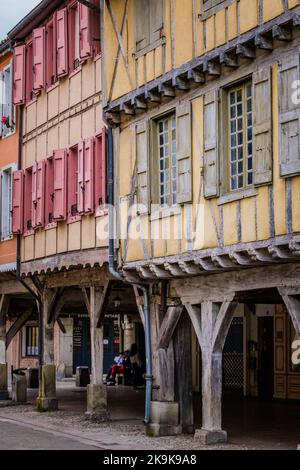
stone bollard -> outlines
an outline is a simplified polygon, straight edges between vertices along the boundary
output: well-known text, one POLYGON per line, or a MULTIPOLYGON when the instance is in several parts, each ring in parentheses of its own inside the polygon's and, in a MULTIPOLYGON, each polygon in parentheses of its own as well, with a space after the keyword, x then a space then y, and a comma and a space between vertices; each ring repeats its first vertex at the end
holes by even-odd
POLYGON ((39 412, 52 411, 56 411, 58 408, 58 403, 56 395, 56 369, 55 365, 51 364, 46 364, 42 366, 42 381, 40 385, 39 396, 37 399, 37 408, 39 412))
POLYGON ((15 374, 13 375, 12 388, 12 401, 19 403, 27 403, 27 381, 25 375, 19 375, 15 374))
POLYGON ((6 363, 4 364, 0 364, 0 400, 8 400, 9 396, 7 388, 7 365, 6 363))

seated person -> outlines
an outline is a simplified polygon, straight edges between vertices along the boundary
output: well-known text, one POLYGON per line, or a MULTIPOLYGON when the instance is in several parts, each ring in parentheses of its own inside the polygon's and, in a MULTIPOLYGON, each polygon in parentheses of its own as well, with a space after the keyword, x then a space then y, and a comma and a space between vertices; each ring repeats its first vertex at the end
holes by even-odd
POLYGON ((116 374, 123 374, 125 373, 126 359, 126 353, 122 352, 121 351, 120 355, 115 357, 114 360, 115 364, 111 367, 107 375, 106 379, 106 383, 110 383, 108 384, 113 385, 115 384, 115 380, 116 374))

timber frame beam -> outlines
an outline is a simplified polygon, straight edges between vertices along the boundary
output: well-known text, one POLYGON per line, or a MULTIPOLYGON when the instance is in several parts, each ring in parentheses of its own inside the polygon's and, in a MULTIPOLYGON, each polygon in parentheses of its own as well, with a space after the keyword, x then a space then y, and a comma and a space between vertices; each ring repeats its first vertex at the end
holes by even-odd
MULTIPOLYGON (((223 46, 217 48, 201 57, 197 57, 183 65, 170 71, 161 77, 150 82, 136 89, 122 97, 112 101, 104 108, 105 116, 112 125, 120 125, 123 116, 133 115, 138 111, 147 111, 147 105, 148 101, 152 101, 151 97, 156 96, 158 101, 165 97, 172 98, 176 96, 176 91, 189 90, 190 86, 198 86, 203 83, 212 78, 217 78, 222 74, 223 68, 237 68, 240 64, 239 59, 246 59, 252 61, 256 59, 256 51, 261 50, 272 52, 276 42, 284 43, 292 40, 294 31, 299 29, 300 23, 300 7, 296 7, 292 12, 288 12, 262 25, 251 31, 241 35, 223 46), (138 103, 144 103, 141 108, 138 103)), ((122 49, 122 39, 118 30, 117 32, 121 51, 122 49)), ((121 52, 126 66, 126 58, 125 51, 121 52)))

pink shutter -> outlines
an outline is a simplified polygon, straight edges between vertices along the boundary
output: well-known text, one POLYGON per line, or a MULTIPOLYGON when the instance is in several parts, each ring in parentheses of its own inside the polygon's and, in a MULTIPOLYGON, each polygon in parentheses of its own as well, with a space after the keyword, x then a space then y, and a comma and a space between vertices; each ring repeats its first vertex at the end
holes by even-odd
POLYGON ((27 46, 24 45, 15 47, 14 54, 14 81, 13 100, 15 105, 19 105, 24 104, 25 100, 25 65, 26 47, 27 46))
POLYGON ((21 234, 23 231, 23 185, 24 175, 22 170, 18 170, 13 173, 13 179, 12 202, 12 232, 15 234, 21 234))
POLYGON ((65 7, 64 9, 57 11, 56 19, 57 51, 57 76, 62 76, 68 74, 68 64, 67 41, 67 10, 65 7))
POLYGON ((34 90, 39 90, 45 87, 46 77, 46 70, 45 51, 46 43, 45 45, 46 39, 46 27, 41 27, 33 30, 33 86, 34 90))
POLYGON ((35 222, 37 227, 44 226, 44 219, 45 197, 45 167, 46 163, 44 160, 37 163, 36 176, 36 209, 35 222))
POLYGON ((90 9, 86 6, 78 2, 79 10, 79 21, 80 43, 80 58, 83 59, 91 56, 91 28, 90 13, 90 9))
POLYGON ((37 163, 34 163, 32 167, 32 181, 31 200, 31 220, 32 228, 36 228, 36 213, 37 193, 37 163))
POLYGON ((64 149, 62 150, 56 150, 54 153, 54 199, 53 220, 66 220, 66 150, 64 149))
POLYGON ((84 173, 84 185, 85 189, 84 194, 84 209, 86 213, 90 213, 94 212, 94 178, 93 180, 94 174, 94 139, 89 139, 85 141, 85 150, 84 173))
POLYGON ((85 152, 85 148, 84 141, 80 141, 78 144, 78 157, 77 178, 77 207, 78 211, 80 214, 84 212, 84 194, 85 190, 84 183, 84 168, 85 152))

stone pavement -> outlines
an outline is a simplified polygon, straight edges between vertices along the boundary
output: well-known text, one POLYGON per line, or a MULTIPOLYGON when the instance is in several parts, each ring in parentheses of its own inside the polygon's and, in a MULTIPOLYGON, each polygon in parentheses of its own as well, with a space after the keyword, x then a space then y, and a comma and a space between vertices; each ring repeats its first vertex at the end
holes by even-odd
MULTIPOLYGON (((37 391, 28 391, 29 405, 17 406, 0 409, 0 441, 2 436, 1 429, 9 423, 11 431, 5 441, 8 448, 15 445, 12 438, 15 426, 27 426, 29 430, 29 436, 34 430, 35 439, 33 445, 44 445, 44 439, 45 433, 50 433, 52 446, 61 445, 66 449, 72 449, 76 442, 81 446, 87 446, 91 448, 119 450, 175 450, 199 450, 208 448, 201 446, 191 435, 184 436, 157 438, 149 438, 145 436, 143 423, 144 407, 144 391, 135 392, 129 387, 108 387, 108 399, 111 421, 106 423, 92 423, 84 417, 86 406, 86 390, 76 388, 74 381, 58 382, 57 391, 59 403, 59 411, 50 413, 38 413, 35 408, 35 400, 37 391)), ((220 446, 210 446, 209 449, 291 449, 295 450, 300 442, 300 403, 250 400, 236 397, 224 397, 224 429, 228 430, 229 438, 228 444, 220 446)), ((201 421, 200 402, 196 395, 195 400, 195 410, 196 424, 200 425, 201 421)), ((23 445, 31 445, 29 439, 23 445)))

